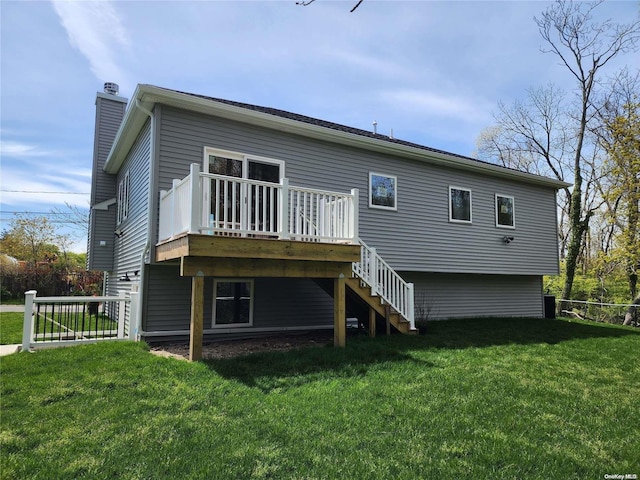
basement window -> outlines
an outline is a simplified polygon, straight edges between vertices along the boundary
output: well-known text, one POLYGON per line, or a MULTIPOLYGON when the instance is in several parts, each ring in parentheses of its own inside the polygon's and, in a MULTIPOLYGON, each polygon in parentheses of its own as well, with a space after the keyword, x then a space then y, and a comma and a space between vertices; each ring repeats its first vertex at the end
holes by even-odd
POLYGON ((254 281, 243 279, 227 279, 221 280, 215 279, 214 285, 213 321, 211 326, 219 327, 251 326, 253 323, 253 311, 254 281))

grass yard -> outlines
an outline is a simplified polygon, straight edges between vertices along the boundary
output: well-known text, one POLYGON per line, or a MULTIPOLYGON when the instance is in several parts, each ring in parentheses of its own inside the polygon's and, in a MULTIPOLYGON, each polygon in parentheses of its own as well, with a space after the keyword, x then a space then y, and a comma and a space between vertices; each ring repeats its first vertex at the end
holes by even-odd
MULTIPOLYGON (((50 304, 47 308, 43 308, 40 315, 34 317, 34 332, 39 335, 38 342, 47 337, 57 340, 65 340, 64 336, 69 331, 84 332, 86 338, 93 338, 113 335, 117 330, 118 324, 102 312, 97 315, 82 314, 81 310, 75 313, 75 309, 79 309, 83 307, 68 307, 64 306, 54 313, 50 310, 50 304), (105 336, 102 332, 107 332, 105 336)), ((1 312, 0 317, 0 345, 21 344, 24 318, 24 312, 1 312)))
POLYGON ((427 336, 349 337, 346 349, 316 348, 283 353, 263 353, 235 359, 192 363, 152 356, 142 344, 114 342, 12 355, 0 359, 1 391, 0 475, 5 479, 50 478, 199 479, 291 478, 306 479, 414 479, 418 478, 511 479, 602 479, 607 474, 640 474, 640 373, 637 356, 640 351, 640 333, 637 329, 564 320, 478 319, 430 323, 427 336))
POLYGON ((22 336, 24 317, 24 313, 20 312, 2 312, 0 315, 0 345, 22 344, 22 336))

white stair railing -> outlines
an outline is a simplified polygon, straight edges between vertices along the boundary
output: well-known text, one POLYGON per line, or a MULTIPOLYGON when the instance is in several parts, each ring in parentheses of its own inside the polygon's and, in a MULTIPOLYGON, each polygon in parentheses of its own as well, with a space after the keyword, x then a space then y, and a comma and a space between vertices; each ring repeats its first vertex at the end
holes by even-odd
POLYGON ((361 247, 361 261, 353 263, 353 272, 355 276, 364 282, 371 288, 372 294, 380 296, 383 300, 393 308, 409 322, 411 329, 415 329, 414 298, 414 285, 405 281, 381 256, 377 254, 376 249, 369 247, 361 240, 359 240, 361 247))

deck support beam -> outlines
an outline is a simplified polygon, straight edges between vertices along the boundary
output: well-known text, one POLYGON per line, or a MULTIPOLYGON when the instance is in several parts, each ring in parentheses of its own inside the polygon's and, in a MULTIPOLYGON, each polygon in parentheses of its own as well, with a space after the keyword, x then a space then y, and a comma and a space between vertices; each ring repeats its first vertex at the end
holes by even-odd
POLYGON ((190 336, 189 361, 198 361, 202 359, 203 329, 204 297, 204 276, 200 271, 199 273, 192 277, 191 319, 190 324, 190 336))
POLYGON ((334 279, 334 347, 346 347, 346 298, 345 277, 341 276, 334 279))

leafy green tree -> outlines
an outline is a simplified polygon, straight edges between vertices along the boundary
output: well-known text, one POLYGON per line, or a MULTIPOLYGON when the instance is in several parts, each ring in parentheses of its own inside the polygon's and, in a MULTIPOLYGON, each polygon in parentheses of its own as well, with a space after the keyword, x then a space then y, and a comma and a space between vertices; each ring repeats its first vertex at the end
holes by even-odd
POLYGON ((542 37, 547 45, 545 52, 550 52, 558 57, 576 81, 577 90, 579 101, 573 157, 573 186, 569 206, 569 221, 570 235, 567 247, 566 262, 566 276, 562 294, 563 298, 570 299, 578 258, 584 246, 584 241, 594 209, 584 209, 583 180, 582 166, 586 163, 587 152, 585 146, 589 123, 593 117, 593 103, 598 82, 600 70, 619 54, 635 50, 640 33, 640 19, 626 25, 614 24, 609 20, 598 22, 593 19, 593 12, 601 2, 592 3, 572 2, 560 0, 545 11, 540 18, 535 19, 542 37))
POLYGON ((623 265, 627 276, 630 297, 632 301, 637 295, 638 274, 640 270, 640 109, 639 101, 624 104, 621 112, 605 122, 606 133, 603 137, 603 143, 608 155, 604 165, 607 179, 607 188, 603 190, 603 195, 609 208, 607 212, 611 223, 615 226, 618 233, 615 239, 615 247, 610 254, 613 260, 618 260, 623 265))
POLYGON ((60 251, 57 245, 63 244, 64 236, 58 234, 54 225, 45 217, 27 217, 23 215, 18 215, 12 220, 10 229, 3 232, 0 238, 0 252, 13 257, 33 264, 43 261, 55 261, 59 255, 60 251))

